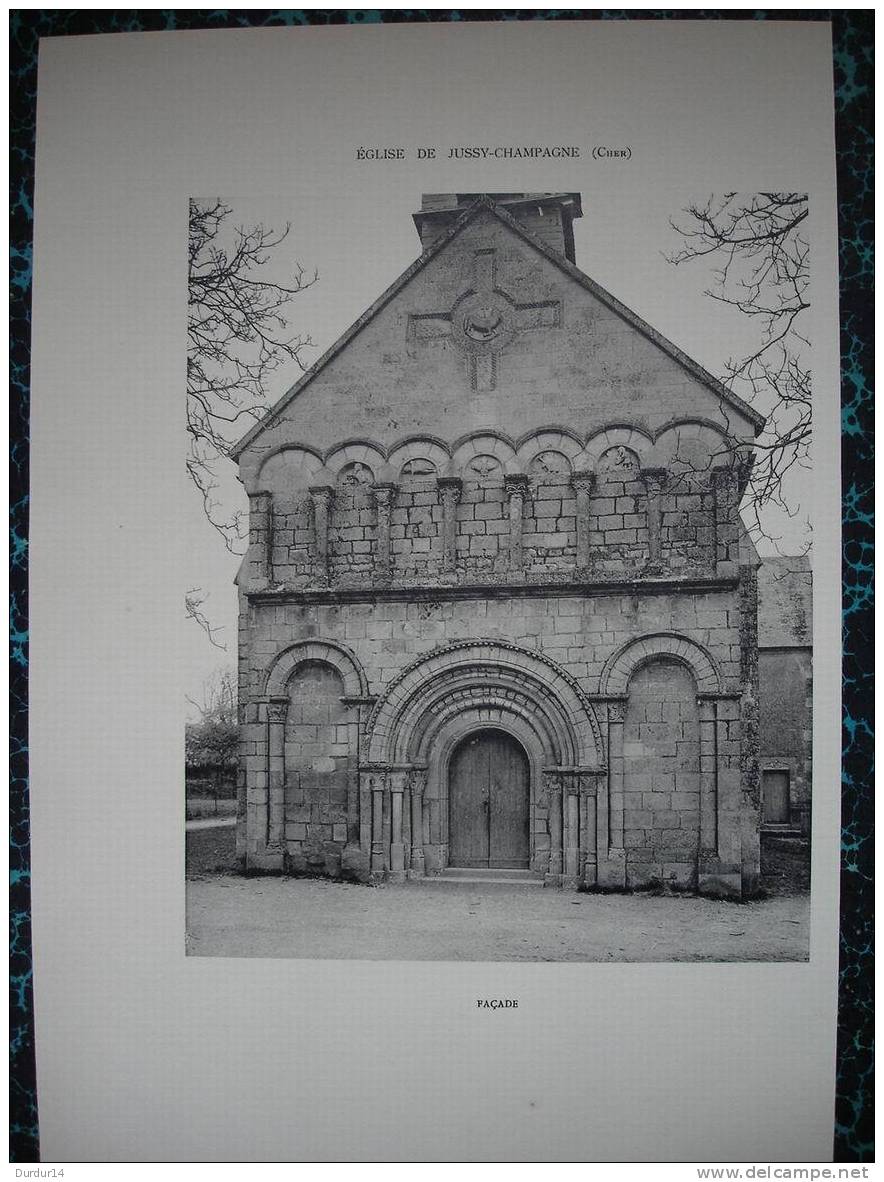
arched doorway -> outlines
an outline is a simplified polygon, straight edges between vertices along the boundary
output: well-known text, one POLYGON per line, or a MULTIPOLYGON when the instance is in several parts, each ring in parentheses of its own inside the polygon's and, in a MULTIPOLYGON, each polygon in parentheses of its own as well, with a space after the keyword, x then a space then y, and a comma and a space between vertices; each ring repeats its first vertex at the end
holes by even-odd
POLYGON ((527 756, 519 743, 503 730, 483 729, 471 733, 459 743, 453 752, 449 764, 449 865, 460 867, 528 868, 530 859, 529 806, 529 766, 527 756))

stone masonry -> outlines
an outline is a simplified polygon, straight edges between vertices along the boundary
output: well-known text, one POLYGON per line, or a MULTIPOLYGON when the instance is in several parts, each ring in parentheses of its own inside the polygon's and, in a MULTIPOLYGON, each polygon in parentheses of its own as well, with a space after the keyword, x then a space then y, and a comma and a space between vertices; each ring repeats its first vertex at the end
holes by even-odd
POLYGON ((234 449, 250 504, 250 545, 239 576, 241 763, 237 840, 240 864, 246 872, 314 873, 362 880, 436 875, 448 865, 451 827, 496 824, 494 796, 478 799, 475 817, 449 807, 449 768, 463 744, 500 732, 516 742, 527 760, 527 782, 498 787, 524 797, 525 829, 508 838, 528 869, 554 887, 616 889, 659 884, 740 898, 758 889, 760 799, 756 556, 737 512, 761 418, 574 266, 572 221, 581 214, 578 194, 432 195, 416 218, 425 252, 234 449))

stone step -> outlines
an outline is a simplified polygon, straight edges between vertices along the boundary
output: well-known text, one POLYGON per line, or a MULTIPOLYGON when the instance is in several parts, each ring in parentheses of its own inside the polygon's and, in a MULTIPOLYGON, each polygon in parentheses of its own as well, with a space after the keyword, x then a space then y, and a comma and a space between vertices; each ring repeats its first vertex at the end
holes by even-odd
POLYGON ((532 880, 537 877, 531 870, 523 868, 455 867, 448 866, 441 872, 441 876, 449 878, 470 877, 487 878, 498 877, 510 880, 532 880))
POLYGON ((457 867, 449 867, 437 875, 433 875, 417 880, 425 884, 449 886, 466 885, 485 885, 519 887, 540 887, 544 885, 542 876, 536 874, 531 871, 522 869, 512 869, 457 867))

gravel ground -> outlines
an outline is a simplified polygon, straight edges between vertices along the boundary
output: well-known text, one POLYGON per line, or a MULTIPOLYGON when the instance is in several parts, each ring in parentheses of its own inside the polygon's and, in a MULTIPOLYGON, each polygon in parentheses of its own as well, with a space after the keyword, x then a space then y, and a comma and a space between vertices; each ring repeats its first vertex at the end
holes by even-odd
POLYGON ((767 898, 742 905, 687 896, 573 894, 533 887, 413 883, 372 887, 318 879, 244 878, 224 872, 230 864, 232 831, 220 829, 188 834, 187 949, 191 955, 383 960, 562 961, 800 961, 808 958, 809 895, 786 892, 791 875, 777 859, 779 890, 767 898))

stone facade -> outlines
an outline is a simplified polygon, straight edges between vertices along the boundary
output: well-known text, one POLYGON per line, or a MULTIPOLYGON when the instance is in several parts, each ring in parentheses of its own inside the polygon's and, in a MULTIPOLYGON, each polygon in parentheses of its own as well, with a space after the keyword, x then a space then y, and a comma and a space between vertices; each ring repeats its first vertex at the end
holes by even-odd
POLYGON ((572 219, 580 214, 577 194, 508 194, 502 199, 434 195, 416 218, 425 252, 239 445, 235 453, 250 501, 250 547, 240 572, 241 774, 237 845, 244 870, 394 879, 441 873, 448 865, 451 828, 468 822, 449 806, 449 768, 461 745, 498 731, 515 740, 527 759, 524 865, 553 886, 619 889, 659 883, 741 898, 756 891, 759 865, 757 558, 737 513, 759 417, 573 265, 572 219))

